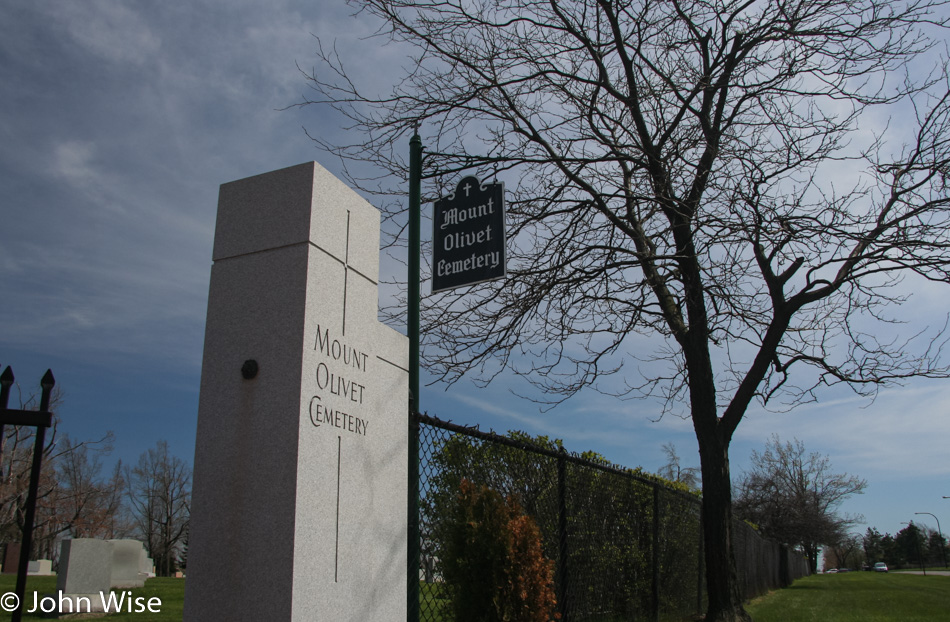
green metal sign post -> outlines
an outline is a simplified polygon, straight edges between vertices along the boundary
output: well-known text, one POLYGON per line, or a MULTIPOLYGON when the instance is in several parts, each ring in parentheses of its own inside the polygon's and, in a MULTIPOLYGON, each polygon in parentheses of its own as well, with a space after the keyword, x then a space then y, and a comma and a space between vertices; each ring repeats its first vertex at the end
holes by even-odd
POLYGON ((417 130, 410 141, 409 201, 408 296, 409 378, 410 401, 409 406, 408 486, 407 603, 407 622, 419 622, 419 574, 420 564, 419 495, 419 426, 417 414, 420 410, 419 373, 420 338, 420 288, 421 272, 420 267, 421 245, 421 170, 422 142, 417 130))

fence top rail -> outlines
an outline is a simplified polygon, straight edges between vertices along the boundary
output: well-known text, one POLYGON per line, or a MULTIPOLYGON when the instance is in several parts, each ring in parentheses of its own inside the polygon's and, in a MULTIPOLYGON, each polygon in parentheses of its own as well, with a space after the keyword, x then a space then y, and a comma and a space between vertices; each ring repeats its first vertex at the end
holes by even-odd
POLYGON ((698 496, 670 487, 650 477, 638 474, 631 469, 603 461, 594 460, 583 457, 574 452, 569 452, 562 447, 556 450, 534 444, 527 441, 511 438, 492 431, 483 431, 475 427, 466 426, 442 420, 427 413, 421 413, 415 412, 414 416, 419 423, 424 423, 430 426, 473 437, 487 442, 491 442, 542 455, 558 460, 616 475, 663 490, 668 493, 677 495, 695 504, 699 504, 701 500, 698 496))

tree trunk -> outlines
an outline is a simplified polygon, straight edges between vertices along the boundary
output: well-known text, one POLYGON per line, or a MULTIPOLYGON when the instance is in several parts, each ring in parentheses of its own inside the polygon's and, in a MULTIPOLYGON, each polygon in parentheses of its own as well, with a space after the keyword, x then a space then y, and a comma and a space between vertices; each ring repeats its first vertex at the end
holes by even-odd
MULTIPOLYGON (((687 366, 691 416, 699 447, 702 476, 702 517, 708 605, 705 622, 752 622, 751 618, 744 609, 735 559, 733 537, 732 491, 728 450, 739 417, 722 418, 718 416, 714 373, 709 353, 708 327, 698 267, 684 261, 687 289, 692 294, 688 299, 690 330, 682 342, 687 366)), ((688 253, 683 253, 684 257, 694 257, 692 246, 687 246, 688 253)))
POLYGON ((697 425, 696 430, 700 448, 703 483, 702 487, 703 495, 702 511, 706 576, 708 603, 706 622, 751 622, 751 618, 743 608, 743 599, 740 592, 734 552, 731 486, 728 452, 728 441, 724 441, 715 426, 708 426, 704 429, 697 425))
MULTIPOLYGON (((804 545, 804 549, 809 565, 809 569, 812 574, 817 574, 818 557, 819 547, 816 545, 804 545)), ((843 563, 843 560, 839 560, 839 563, 843 563)))

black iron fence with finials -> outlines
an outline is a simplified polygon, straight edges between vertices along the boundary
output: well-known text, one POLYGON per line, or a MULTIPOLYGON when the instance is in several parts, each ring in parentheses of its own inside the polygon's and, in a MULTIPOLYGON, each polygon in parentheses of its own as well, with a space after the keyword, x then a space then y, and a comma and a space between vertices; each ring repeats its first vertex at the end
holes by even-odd
POLYGON ((12 369, 8 365, 0 376, 0 458, 2 458, 4 431, 5 425, 36 427, 36 432, 26 502, 22 510, 22 531, 15 589, 13 600, 4 603, 4 609, 11 612, 11 622, 20 622, 24 611, 26 582, 31 550, 39 483, 41 475, 45 436, 45 430, 52 425, 52 414, 49 410, 52 390, 55 385, 55 379, 50 369, 46 371, 40 382, 42 390, 39 411, 8 408, 11 389, 15 379, 12 369))

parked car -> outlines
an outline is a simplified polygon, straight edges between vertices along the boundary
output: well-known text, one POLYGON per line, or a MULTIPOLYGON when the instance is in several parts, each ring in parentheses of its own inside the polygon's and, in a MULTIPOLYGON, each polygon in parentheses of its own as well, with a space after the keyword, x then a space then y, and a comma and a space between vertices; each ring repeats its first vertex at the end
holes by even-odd
POLYGON ((874 571, 877 572, 888 572, 888 568, 885 562, 878 562, 874 564, 874 571))
POLYGON ((829 569, 824 572, 827 574, 837 573, 838 571, 837 569, 833 568, 829 569))

